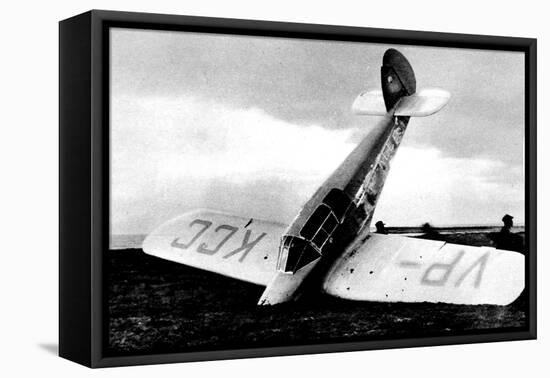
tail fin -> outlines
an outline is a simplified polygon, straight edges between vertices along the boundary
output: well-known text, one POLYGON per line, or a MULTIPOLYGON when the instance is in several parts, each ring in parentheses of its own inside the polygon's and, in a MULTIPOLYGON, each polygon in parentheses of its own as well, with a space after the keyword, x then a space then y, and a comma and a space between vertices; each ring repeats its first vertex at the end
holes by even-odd
POLYGON ((398 51, 394 49, 388 49, 384 55, 381 70, 381 84, 382 90, 373 90, 361 93, 356 99, 353 104, 352 109, 356 114, 363 115, 385 115, 389 113, 395 116, 414 116, 418 117, 427 116, 436 113, 445 106, 450 98, 450 94, 444 90, 438 89, 426 89, 416 92, 416 79, 412 67, 406 58, 398 51))
POLYGON ((389 49, 384 53, 381 71, 381 82, 383 97, 386 109, 389 112, 399 101, 403 97, 413 95, 416 91, 416 80, 414 72, 409 62, 401 53, 394 49, 389 49))

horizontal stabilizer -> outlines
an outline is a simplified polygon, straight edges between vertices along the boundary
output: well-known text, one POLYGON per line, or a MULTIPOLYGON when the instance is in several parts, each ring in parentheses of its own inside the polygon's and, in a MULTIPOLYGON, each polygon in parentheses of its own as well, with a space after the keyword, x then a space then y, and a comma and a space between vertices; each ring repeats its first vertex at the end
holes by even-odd
POLYGON ((524 256, 519 253, 491 248, 466 246, 446 243, 442 241, 425 240, 393 235, 371 234, 363 243, 349 248, 328 274, 323 287, 327 293, 344 299, 389 302, 439 302, 459 304, 484 304, 507 305, 516 299, 524 288, 524 256))
POLYGON ((352 110, 355 114, 360 115, 385 116, 387 112, 384 101, 383 95, 381 90, 370 90, 362 93, 357 97, 352 106, 352 110))
MULTIPOLYGON (((432 89, 424 89, 412 95, 402 97, 396 104, 394 111, 394 116, 403 116, 422 117, 431 115, 442 109, 447 103, 451 97, 449 92, 439 89, 434 88, 432 89)), ((362 93, 357 97, 352 106, 353 112, 358 115, 362 115, 383 116, 387 114, 382 91, 378 90, 370 90, 362 93)))
POLYGON ((450 93, 440 89, 424 89, 412 95, 402 97, 397 104, 394 114, 396 116, 403 116, 422 117, 431 115, 439 111, 446 105, 450 98, 450 93))

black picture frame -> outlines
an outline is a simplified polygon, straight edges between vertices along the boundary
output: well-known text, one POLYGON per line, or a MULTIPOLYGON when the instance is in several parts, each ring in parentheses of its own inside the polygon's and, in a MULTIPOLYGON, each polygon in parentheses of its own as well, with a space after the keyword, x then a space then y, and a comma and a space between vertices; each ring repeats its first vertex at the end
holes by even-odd
POLYGON ((536 124, 536 39, 335 26, 214 18, 93 10, 59 22, 59 119, 60 135, 59 166, 60 170, 59 279, 59 356, 90 367, 148 364, 334 352, 532 339, 536 338, 536 124), (112 27, 183 31, 346 41, 355 41, 412 45, 519 51, 525 53, 525 144, 526 247, 528 251, 526 269, 526 290, 528 301, 527 330, 521 331, 394 340, 385 340, 231 350, 115 357, 105 356, 105 312, 104 251, 108 250, 109 228, 109 132, 109 47, 108 30, 112 27))

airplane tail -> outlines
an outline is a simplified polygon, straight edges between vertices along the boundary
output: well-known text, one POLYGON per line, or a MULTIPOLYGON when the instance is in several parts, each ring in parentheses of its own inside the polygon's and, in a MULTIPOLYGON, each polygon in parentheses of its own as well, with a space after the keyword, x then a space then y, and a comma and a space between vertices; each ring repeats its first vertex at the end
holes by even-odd
POLYGON ((390 161, 397 151, 409 121, 409 117, 433 114, 444 106, 449 98, 449 93, 438 90, 416 92, 416 81, 413 69, 405 57, 395 49, 389 49, 384 53, 381 70, 381 90, 365 92, 356 99, 353 108, 358 114, 380 115, 385 117, 371 126, 369 132, 333 173, 306 203, 284 233, 281 241, 278 258, 278 272, 266 288, 258 304, 271 305, 289 301, 325 277, 329 268, 351 242, 360 239, 368 232, 374 211, 390 167, 390 161))
POLYGON ((353 113, 360 115, 369 115, 382 116, 390 113, 396 116, 407 116, 420 117, 432 115, 444 107, 450 99, 450 93, 440 89, 424 89, 417 92, 415 75, 411 65, 405 57, 398 51, 394 49, 389 49, 384 53, 381 71, 381 90, 370 90, 362 93, 357 97, 352 106, 353 113))

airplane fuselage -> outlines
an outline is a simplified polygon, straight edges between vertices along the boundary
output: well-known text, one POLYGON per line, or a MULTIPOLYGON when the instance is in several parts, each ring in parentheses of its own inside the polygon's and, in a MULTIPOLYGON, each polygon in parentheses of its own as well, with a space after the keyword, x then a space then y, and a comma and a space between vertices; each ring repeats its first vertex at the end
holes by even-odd
POLYGON ((340 255, 358 238, 363 238, 369 231, 372 217, 389 169, 390 162, 400 144, 410 117, 392 117, 391 112, 380 120, 338 168, 324 183, 304 206, 282 236, 277 267, 278 271, 270 285, 265 290, 259 302, 261 304, 275 304, 285 302, 299 295, 311 282, 321 278, 328 267, 340 255))

